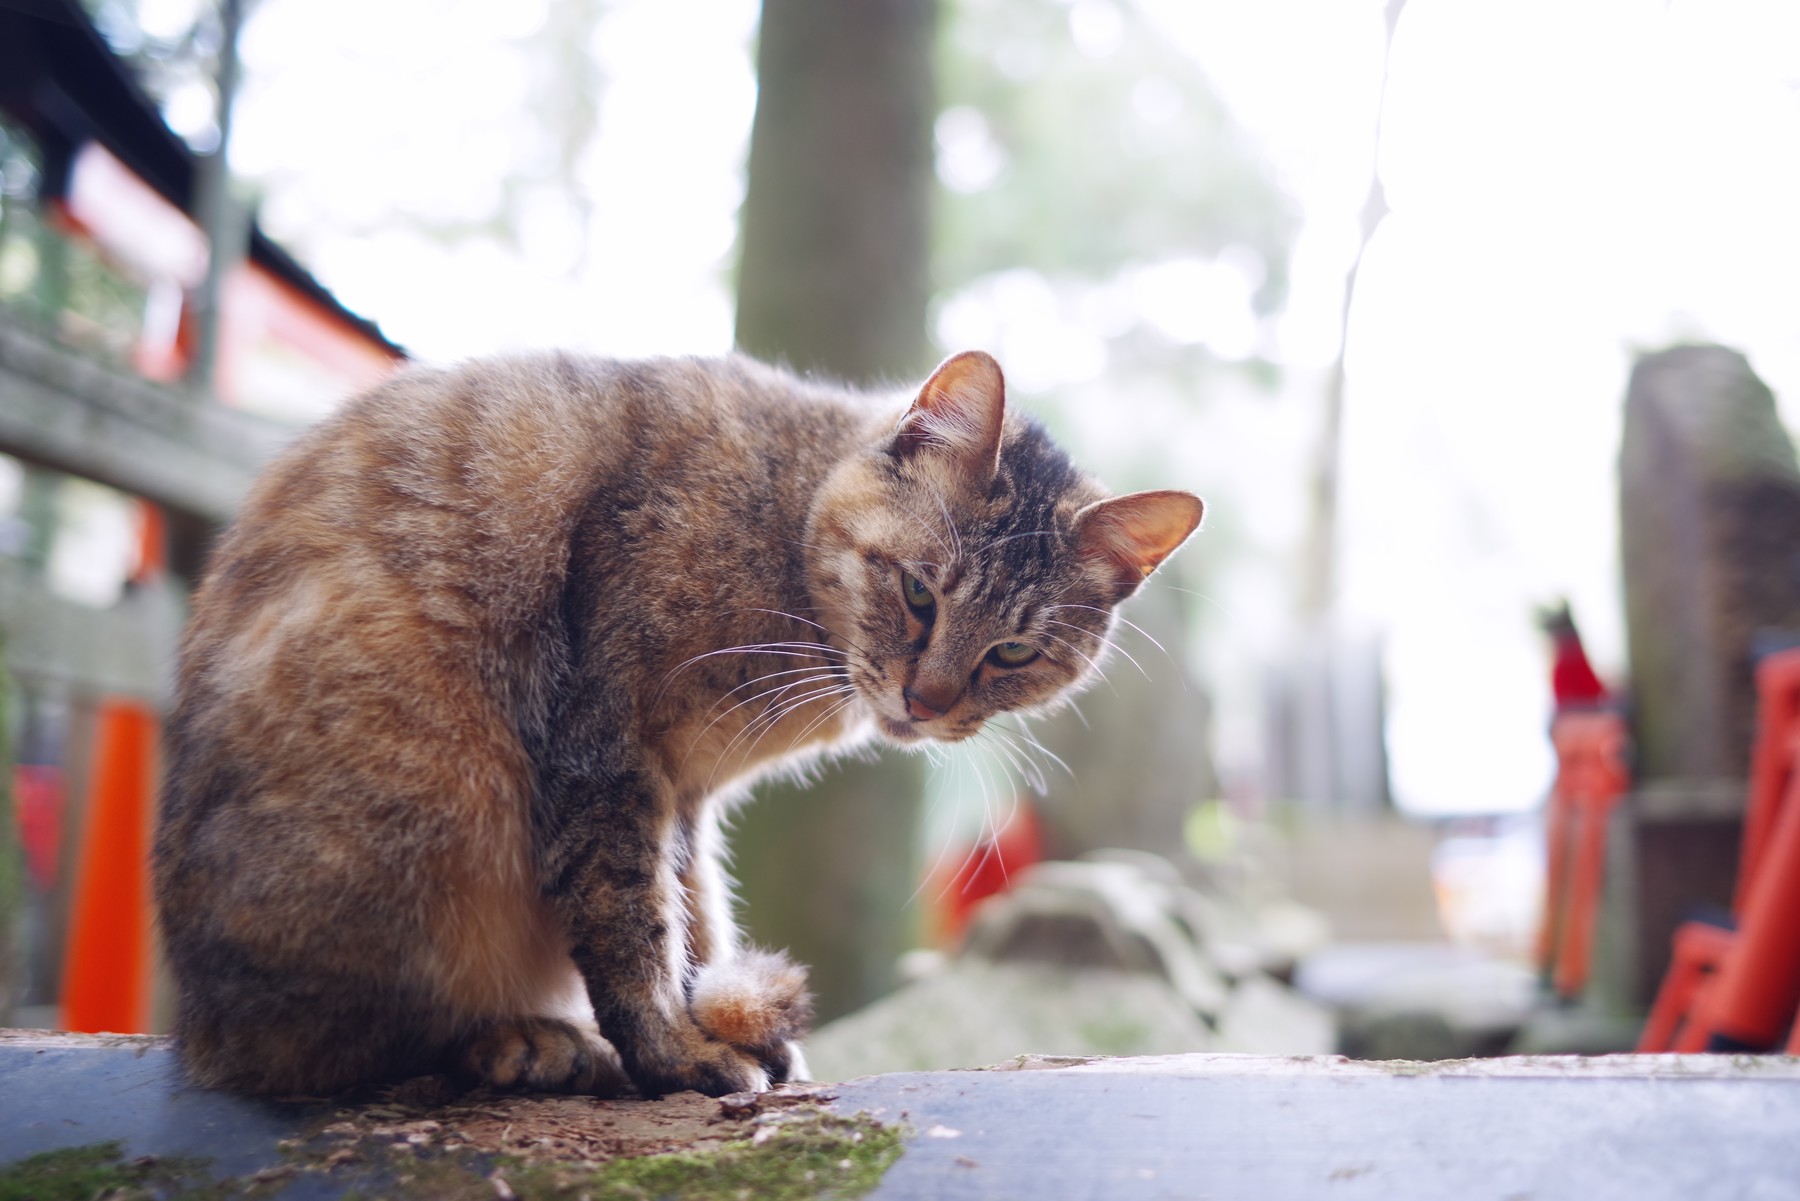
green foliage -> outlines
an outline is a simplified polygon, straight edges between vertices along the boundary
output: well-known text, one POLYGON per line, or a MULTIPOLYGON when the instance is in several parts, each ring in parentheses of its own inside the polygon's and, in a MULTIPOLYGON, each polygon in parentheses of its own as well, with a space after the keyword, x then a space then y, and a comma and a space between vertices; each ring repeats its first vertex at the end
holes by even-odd
POLYGON ((125 362, 139 335, 147 291, 113 266, 99 251, 83 240, 65 239, 57 259, 62 276, 60 330, 65 339, 125 362))
POLYGON ((30 136, 22 129, 0 119, 0 302, 25 312, 34 309, 39 302, 41 272, 39 244, 42 226, 36 210, 41 176, 41 156, 30 136))
POLYGON ((952 291, 990 272, 1024 266, 1053 275, 1104 278, 1123 265, 1187 255, 1211 256, 1231 245, 1246 248, 1262 258, 1266 273, 1256 306, 1265 313, 1278 309, 1285 291, 1287 248, 1297 221, 1292 206, 1214 94, 1197 64, 1172 46, 1128 2, 1102 5, 1118 22, 1105 53, 1076 44, 1073 7, 1039 0, 958 0, 948 11, 940 52, 940 88, 950 127, 970 112, 978 114, 1000 158, 992 183, 971 191, 945 190, 940 198, 935 263, 938 287, 952 291))
POLYGON ((70 237, 46 220, 40 201, 42 155, 26 131, 0 121, 0 303, 57 329, 61 336, 122 358, 137 338, 146 291, 105 260, 88 242, 70 237))

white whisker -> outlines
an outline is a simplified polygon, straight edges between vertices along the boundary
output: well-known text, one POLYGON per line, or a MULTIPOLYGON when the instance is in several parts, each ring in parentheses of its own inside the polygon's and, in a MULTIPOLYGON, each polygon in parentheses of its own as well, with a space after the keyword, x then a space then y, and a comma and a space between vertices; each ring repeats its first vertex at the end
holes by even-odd
POLYGON ((1147 680, 1151 678, 1140 662, 1120 645, 1116 640, 1102 635, 1096 635, 1080 626, 1070 623, 1053 620, 1047 620, 1046 624, 1060 626, 1092 635, 1098 638, 1102 645, 1125 658, 1144 675, 1147 680))
MULTIPOLYGON (((783 705, 782 694, 830 681, 829 690, 853 688, 836 675, 835 670, 819 671, 801 668, 802 678, 777 685, 743 699, 715 716, 690 740, 688 750, 682 759, 683 767, 693 751, 718 724, 740 709, 764 698, 774 698, 765 702, 764 710, 748 721, 746 728, 767 716, 771 708, 783 705)), ((743 735, 741 731, 730 741, 722 754, 727 754, 743 735)), ((764 676, 752 681, 747 686, 763 682, 770 677, 764 676)), ((720 698, 714 708, 726 698, 720 698)))
POLYGON ((651 708, 659 702, 676 675, 693 665, 707 659, 727 655, 738 654, 742 655, 765 654, 782 657, 822 660, 827 654, 842 659, 848 658, 845 652, 826 644, 801 641, 776 642, 748 644, 711 650, 690 657, 669 670, 651 701, 651 708))
POLYGON ((1006 762, 1019 774, 1021 784, 1029 788, 1039 796, 1047 795, 1047 783, 1035 764, 1024 758, 1022 750, 1004 732, 995 726, 984 730, 984 736, 989 737, 1006 762))
POLYGON ((854 702, 858 695, 853 686, 846 683, 837 683, 771 703, 769 707, 751 719, 732 738, 717 756, 713 773, 709 778, 709 789, 719 770, 731 757, 748 736, 751 740, 738 755, 741 760, 749 760, 764 738, 777 727, 784 718, 798 709, 834 696, 843 698, 828 706, 825 712, 790 742, 790 749, 820 723, 854 702))
MULTIPOLYGON (((903 907, 910 907, 915 903, 928 884, 939 874, 954 844, 955 834, 953 829, 948 831, 931 864, 921 874, 915 887, 909 895, 903 907)), ((927 754, 936 769, 940 770, 946 765, 952 766, 959 779, 966 766, 966 755, 945 753, 942 758, 933 757, 932 752, 939 749, 927 746, 927 754)), ((945 795, 954 796, 954 791, 947 791, 945 795)))
POLYGON ((1042 743, 1028 727, 1026 717, 1022 714, 1014 714, 1015 724, 1013 731, 1031 747, 1051 760, 1067 774, 1072 782, 1076 779, 1074 772, 1066 762, 1042 743))
MULTIPOLYGON (((1174 665, 1174 658, 1161 643, 1139 625, 1120 614, 1114 612, 1109 615, 1147 640, 1174 665)), ((1092 606, 1068 604, 1058 604, 1050 608, 1057 609, 1084 609, 1107 616, 1109 611, 1092 606)))
POLYGON ((940 491, 934 488, 931 495, 937 504, 950 540, 949 550, 952 562, 958 561, 962 558, 963 546, 960 531, 952 518, 947 505, 940 491))
POLYGON ((760 613, 790 619, 815 628, 829 637, 834 638, 860 653, 867 654, 865 650, 852 640, 844 637, 821 623, 788 611, 756 607, 733 610, 739 613, 760 613))
POLYGON ((1046 632, 1046 637, 1066 647, 1075 654, 1084 660, 1097 677, 1117 696, 1118 694, 1110 679, 1097 661, 1067 639, 1053 633, 1046 632))
MULTIPOLYGON (((720 721, 739 709, 764 697, 779 697, 782 693, 813 684, 835 681, 836 686, 847 687, 847 682, 841 680, 834 668, 823 671, 809 668, 787 672, 771 673, 740 686, 740 689, 762 683, 776 676, 799 674, 802 678, 785 682, 741 700, 712 719, 695 738, 696 743, 720 721)), ((714 709, 732 694, 728 693, 715 702, 714 709)), ((778 699, 770 701, 769 705, 780 703, 778 699)))

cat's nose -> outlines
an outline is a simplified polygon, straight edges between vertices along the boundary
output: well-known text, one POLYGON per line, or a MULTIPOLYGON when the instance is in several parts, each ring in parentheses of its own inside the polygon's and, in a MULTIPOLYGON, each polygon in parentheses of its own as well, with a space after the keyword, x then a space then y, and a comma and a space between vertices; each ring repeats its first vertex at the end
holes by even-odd
POLYGON ((923 692, 909 686, 902 690, 908 712, 915 720, 926 721, 942 716, 955 702, 956 698, 923 692))

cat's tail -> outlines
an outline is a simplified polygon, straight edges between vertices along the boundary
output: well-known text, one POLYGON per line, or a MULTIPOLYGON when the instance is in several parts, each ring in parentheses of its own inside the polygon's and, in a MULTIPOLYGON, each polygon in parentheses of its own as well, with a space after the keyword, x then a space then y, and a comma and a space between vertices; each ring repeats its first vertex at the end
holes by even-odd
POLYGON ((701 967, 690 990, 690 1011, 696 1024, 711 1036, 757 1056, 770 1066, 776 1079, 805 1080, 808 1074, 797 1043, 808 1031, 812 1015, 812 997, 806 986, 807 970, 780 952, 747 948, 730 957, 701 967))

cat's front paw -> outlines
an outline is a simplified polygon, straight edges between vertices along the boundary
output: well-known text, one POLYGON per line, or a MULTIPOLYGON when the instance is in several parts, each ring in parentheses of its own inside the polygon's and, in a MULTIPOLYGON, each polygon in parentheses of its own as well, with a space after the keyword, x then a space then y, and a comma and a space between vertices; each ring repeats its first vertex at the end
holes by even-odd
POLYGON ((571 1093, 611 1096, 622 1091, 627 1077, 612 1048, 596 1035, 563 1020, 541 1017, 523 1017, 492 1022, 477 1032, 461 1046, 456 1063, 461 1072, 498 1090, 571 1093))
POLYGON ((621 1048, 625 1069, 641 1094, 652 1099, 674 1092, 693 1090, 713 1097, 739 1092, 763 1092, 771 1086, 770 1074, 758 1057, 713 1038, 692 1025, 670 1032, 671 1037, 659 1041, 658 1049, 645 1054, 647 1048, 621 1048))

